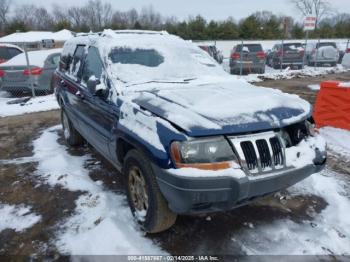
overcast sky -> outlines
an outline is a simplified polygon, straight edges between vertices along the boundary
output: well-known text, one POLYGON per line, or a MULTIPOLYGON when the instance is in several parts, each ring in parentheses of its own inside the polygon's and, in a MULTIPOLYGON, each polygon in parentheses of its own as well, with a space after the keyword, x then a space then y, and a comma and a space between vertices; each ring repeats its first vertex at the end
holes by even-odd
MULTIPOLYGON (((278 14, 290 15, 298 19, 300 15, 289 0, 101 0, 103 1, 110 2, 114 8, 124 11, 133 8, 140 10, 141 7, 151 5, 164 16, 169 16, 174 15, 181 19, 186 19, 191 15, 193 16, 199 14, 208 19, 212 19, 221 20, 231 16, 238 20, 251 14, 257 11, 268 10, 278 14)), ((81 5, 87 2, 87 0, 58 0, 26 0, 25 3, 33 3, 39 6, 45 3, 46 6, 51 7, 54 3, 68 6, 72 4, 77 5, 81 5)), ((336 11, 350 13, 350 0, 328 0, 336 11)), ((22 0, 16 0, 16 3, 22 3, 22 0)))

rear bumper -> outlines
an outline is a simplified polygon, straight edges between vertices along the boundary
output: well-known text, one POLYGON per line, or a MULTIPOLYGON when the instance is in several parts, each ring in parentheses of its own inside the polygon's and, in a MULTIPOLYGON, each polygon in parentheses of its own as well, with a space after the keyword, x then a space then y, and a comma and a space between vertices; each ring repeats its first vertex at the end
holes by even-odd
POLYGON ((338 58, 335 58, 337 57, 326 59, 324 58, 320 59, 322 58, 317 58, 317 59, 313 57, 310 57, 309 62, 316 63, 314 62, 321 63, 336 63, 338 62, 338 58))
POLYGON ((265 68, 265 61, 261 62, 246 62, 234 61, 230 60, 230 68, 233 69, 240 69, 241 67, 245 70, 250 69, 258 69, 265 68))
POLYGON ((253 178, 245 177, 237 179, 232 177, 189 177, 175 175, 167 171, 156 166, 153 166, 161 192, 167 200, 170 208, 173 212, 180 214, 192 214, 205 213, 228 210, 247 204, 257 199, 286 188, 323 169, 326 162, 324 158, 321 164, 311 164, 302 168, 286 170, 278 175, 264 176, 253 178))

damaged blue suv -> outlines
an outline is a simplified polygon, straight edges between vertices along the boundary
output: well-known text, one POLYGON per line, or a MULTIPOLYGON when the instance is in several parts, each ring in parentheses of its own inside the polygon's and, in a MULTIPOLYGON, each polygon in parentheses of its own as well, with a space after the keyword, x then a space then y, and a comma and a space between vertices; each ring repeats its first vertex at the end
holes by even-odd
POLYGON ((178 214, 199 214, 233 209, 290 186, 324 168, 326 160, 325 143, 314 128, 310 104, 294 95, 285 94, 276 90, 254 86, 227 73, 205 52, 191 42, 165 32, 143 31, 118 31, 106 30, 97 34, 80 34, 65 43, 59 67, 55 74, 56 96, 61 108, 61 114, 64 136, 70 146, 78 146, 86 141, 117 168, 125 177, 128 203, 135 218, 146 232, 154 233, 166 230, 174 224, 178 214))

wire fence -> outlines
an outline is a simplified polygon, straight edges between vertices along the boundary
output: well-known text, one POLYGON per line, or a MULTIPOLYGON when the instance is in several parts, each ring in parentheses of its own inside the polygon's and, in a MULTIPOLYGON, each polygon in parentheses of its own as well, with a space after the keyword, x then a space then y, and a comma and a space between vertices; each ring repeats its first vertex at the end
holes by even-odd
MULTIPOLYGON (((273 44, 269 43, 269 47, 264 50, 263 46, 265 44, 262 40, 263 45, 257 41, 246 41, 242 40, 236 43, 231 52, 228 62, 224 63, 224 68, 232 74, 240 75, 255 74, 262 74, 266 72, 281 72, 287 69, 302 69, 306 67, 312 68, 315 70, 322 66, 336 66, 337 63, 341 63, 343 57, 347 50, 350 54, 350 39, 342 42, 343 48, 337 51, 339 59, 330 60, 331 62, 324 61, 319 59, 320 55, 320 44, 324 42, 323 40, 308 40, 306 37, 305 41, 294 41, 281 39, 280 41, 274 41, 273 44), (294 44, 294 52, 291 48, 291 44, 294 44)), ((6 96, 22 98, 46 95, 52 93, 52 89, 43 89, 38 82, 38 76, 33 74, 30 58, 25 43, 20 47, 23 49, 25 57, 25 63, 21 72, 6 71, 0 69, 0 91, 6 91, 6 96), (20 83, 23 79, 27 80, 21 85, 20 83), (13 75, 17 74, 17 78, 13 75), (22 74, 22 78, 18 76, 22 74)))
POLYGON ((346 40, 346 45, 344 49, 344 41, 341 48, 338 47, 336 42, 329 41, 325 41, 321 39, 311 41, 306 38, 304 42, 300 41, 282 40, 274 42, 274 44, 267 49, 264 50, 263 45, 256 41, 251 40, 247 41, 242 40, 233 47, 225 69, 232 74, 240 75, 259 74, 265 73, 267 71, 272 72, 281 72, 287 69, 294 70, 299 70, 307 68, 312 68, 317 71, 319 67, 334 67, 341 63, 343 57, 347 52, 350 53, 350 39, 346 40), (328 47, 328 54, 325 50, 325 46, 328 47))

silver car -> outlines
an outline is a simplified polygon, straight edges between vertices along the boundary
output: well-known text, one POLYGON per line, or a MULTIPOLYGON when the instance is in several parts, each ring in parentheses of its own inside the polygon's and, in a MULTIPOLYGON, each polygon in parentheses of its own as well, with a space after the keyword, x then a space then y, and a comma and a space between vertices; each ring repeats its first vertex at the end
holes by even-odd
POLYGON ((318 65, 321 66, 326 65, 335 66, 337 63, 339 59, 339 51, 337 46, 335 42, 312 42, 307 44, 306 49, 306 55, 309 67, 310 66, 318 65))
POLYGON ((35 92, 38 93, 53 93, 53 82, 52 84, 53 73, 58 66, 60 59, 61 49, 51 49, 49 50, 41 50, 28 52, 28 55, 30 67, 30 72, 27 66, 25 54, 23 53, 14 57, 10 60, 0 65, 0 91, 6 91, 14 95, 26 92, 31 92, 30 74, 32 76, 32 80, 35 92))
POLYGON ((265 63, 266 55, 263 50, 261 44, 237 44, 231 52, 230 61, 230 74, 236 74, 245 73, 257 73, 261 74, 265 73, 265 63))

